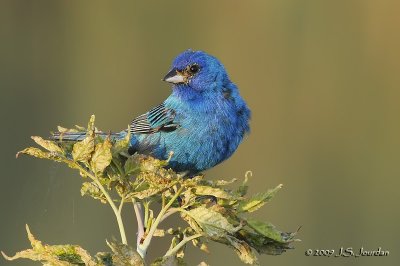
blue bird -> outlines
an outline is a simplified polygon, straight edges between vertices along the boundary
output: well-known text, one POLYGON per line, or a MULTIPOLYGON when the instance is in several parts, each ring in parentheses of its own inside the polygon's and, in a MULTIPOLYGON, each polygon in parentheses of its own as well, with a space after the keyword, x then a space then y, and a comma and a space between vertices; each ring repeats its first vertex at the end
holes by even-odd
MULTIPOLYGON (((171 69, 163 80, 172 84, 172 93, 166 100, 146 113, 139 116, 132 121, 130 127, 131 135, 129 151, 132 154, 136 152, 149 155, 159 159, 168 159, 170 151, 174 151, 168 166, 178 172, 184 172, 189 175, 193 175, 197 173, 208 169, 220 163, 230 157, 235 151, 245 135, 249 132, 250 111, 245 102, 240 95, 237 87, 230 79, 224 67, 218 59, 202 51, 187 50, 176 57, 173 62, 171 69)), ((84 133, 70 133, 63 135, 62 140, 80 140, 84 138, 84 133)), ((116 138, 123 137, 127 134, 127 130, 115 134, 116 138)))

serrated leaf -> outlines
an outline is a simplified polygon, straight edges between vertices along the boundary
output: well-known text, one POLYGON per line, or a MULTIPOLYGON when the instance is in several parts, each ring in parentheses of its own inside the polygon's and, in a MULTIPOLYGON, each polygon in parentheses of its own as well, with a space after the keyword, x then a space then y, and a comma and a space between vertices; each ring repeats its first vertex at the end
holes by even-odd
POLYGON ((227 192, 222 189, 218 188, 211 187, 207 186, 196 186, 195 188, 195 192, 193 192, 197 195, 202 195, 213 196, 217 198, 228 199, 233 199, 234 197, 227 192))
POLYGON ((236 227, 231 224, 224 216, 217 212, 202 206, 193 209, 185 212, 189 216, 196 221, 196 222, 208 236, 213 236, 222 237, 228 234, 233 234, 240 229, 240 227, 236 227))
POLYGON ((237 211, 240 212, 252 212, 257 210, 260 208, 271 199, 273 198, 278 191, 278 190, 282 188, 282 183, 275 188, 263 193, 259 193, 253 196, 249 199, 247 199, 240 201, 237 207, 237 211))
POLYGON ((32 136, 31 138, 39 145, 46 149, 47 150, 51 152, 59 153, 62 154, 63 152, 63 151, 55 142, 47 140, 45 140, 42 138, 38 136, 32 136))
POLYGON ((86 162, 90 159, 91 155, 94 150, 94 134, 89 134, 85 139, 81 141, 76 143, 73 145, 72 156, 75 161, 79 161, 86 162))
POLYGON ((111 150, 112 144, 109 138, 105 138, 104 142, 96 144, 94 152, 91 158, 91 162, 92 170, 97 173, 99 172, 103 172, 106 167, 111 163, 112 157, 111 150))
POLYGON ((246 219, 248 225, 258 233, 266 237, 281 243, 287 243, 288 241, 284 238, 284 234, 276 229, 275 226, 268 222, 264 222, 250 218, 246 219))

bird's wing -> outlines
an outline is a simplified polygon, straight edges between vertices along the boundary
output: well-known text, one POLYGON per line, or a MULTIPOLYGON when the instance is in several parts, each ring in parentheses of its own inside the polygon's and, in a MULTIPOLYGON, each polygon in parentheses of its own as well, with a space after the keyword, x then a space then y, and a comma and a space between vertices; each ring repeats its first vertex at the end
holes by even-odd
POLYGON ((133 134, 150 134, 161 131, 172 131, 176 129, 179 125, 174 122, 175 114, 175 110, 168 108, 162 103, 152 109, 148 112, 139 116, 132 121, 130 127, 130 132, 133 134))

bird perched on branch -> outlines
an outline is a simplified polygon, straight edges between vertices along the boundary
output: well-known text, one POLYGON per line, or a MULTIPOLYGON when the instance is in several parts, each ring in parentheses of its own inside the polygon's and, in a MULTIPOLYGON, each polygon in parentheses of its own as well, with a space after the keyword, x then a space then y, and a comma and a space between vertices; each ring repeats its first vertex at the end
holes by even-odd
MULTIPOLYGON (((169 162, 169 167, 178 172, 185 172, 189 174, 194 174, 210 168, 220 163, 232 155, 249 129, 250 110, 240 95, 237 87, 230 79, 224 67, 218 59, 202 51, 187 50, 176 57, 170 70, 163 80, 172 84, 172 93, 164 102, 136 118, 131 122, 130 129, 131 135, 129 153, 139 152, 160 159, 166 160, 172 150, 173 155, 169 162)), ((54 134, 53 138, 57 140, 78 141, 85 137, 86 132, 72 133, 54 134)), ((127 129, 118 133, 113 133, 111 138, 123 138, 127 133, 127 129)))

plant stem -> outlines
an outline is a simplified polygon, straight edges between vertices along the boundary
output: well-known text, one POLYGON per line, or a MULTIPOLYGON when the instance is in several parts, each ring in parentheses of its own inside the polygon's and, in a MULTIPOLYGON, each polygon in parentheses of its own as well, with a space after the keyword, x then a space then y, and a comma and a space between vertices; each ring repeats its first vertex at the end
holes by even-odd
POLYGON ((122 205, 123 203, 123 199, 120 200, 122 200, 121 204, 120 209, 117 208, 111 197, 107 191, 101 183, 96 175, 91 173, 88 171, 78 163, 71 161, 71 162, 75 163, 78 168, 93 180, 105 196, 113 211, 116 217, 121 237, 121 241, 123 244, 127 244, 127 240, 123 222, 121 214, 122 205))
MULTIPOLYGON (((139 246, 142 238, 144 234, 144 219, 143 214, 142 205, 140 202, 136 202, 135 199, 132 199, 132 201, 136 217, 138 226, 137 239, 137 247, 139 246)), ((139 253, 141 255, 141 256, 143 255, 139 253)), ((139 250, 137 251, 139 252, 139 250)))
POLYGON ((152 238, 156 230, 164 215, 169 208, 175 201, 181 193, 184 187, 180 187, 175 194, 165 206, 166 207, 162 208, 158 215, 156 219, 153 223, 145 239, 142 244, 138 246, 138 250, 140 250, 139 254, 143 254, 143 259, 146 254, 148 248, 150 244, 152 238))
POLYGON ((172 208, 170 209, 165 213, 160 222, 160 223, 170 216, 171 215, 182 210, 181 208, 172 208))
POLYGON ((202 234, 196 234, 189 237, 184 237, 184 239, 178 243, 175 247, 167 251, 167 253, 163 256, 166 257, 171 256, 178 252, 186 243, 194 239, 202 236, 202 234))
MULTIPOLYGON (((122 244, 126 244, 127 246, 127 240, 123 222, 122 218, 121 213, 117 208, 115 204, 110 196, 98 179, 97 180, 97 176, 94 180, 97 185, 98 185, 100 189, 103 193, 108 201, 110 205, 113 210, 116 217, 120 233, 121 237, 121 240, 122 244)), ((122 208, 122 203, 121 206, 122 208)))

